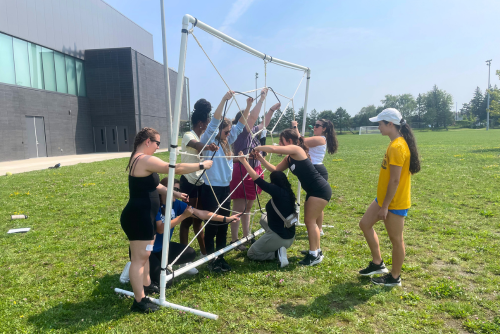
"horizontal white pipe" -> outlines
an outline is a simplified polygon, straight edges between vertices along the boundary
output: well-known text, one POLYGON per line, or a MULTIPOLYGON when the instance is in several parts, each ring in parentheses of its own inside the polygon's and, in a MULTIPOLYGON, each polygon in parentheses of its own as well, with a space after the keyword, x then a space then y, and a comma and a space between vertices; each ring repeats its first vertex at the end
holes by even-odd
POLYGON ((209 255, 174 271, 174 275, 171 274, 167 275, 166 280, 167 282, 171 280, 173 276, 177 277, 183 274, 193 268, 200 266, 200 265, 209 261, 212 259, 229 251, 258 235, 266 231, 262 228, 251 234, 246 237, 241 239, 236 242, 229 245, 224 248, 209 255))
POLYGON ((303 66, 292 63, 275 58, 263 53, 248 46, 231 37, 208 25, 196 19, 192 15, 186 14, 183 19, 183 23, 190 23, 194 24, 196 21, 196 27, 197 27, 207 32, 220 38, 225 41, 238 47, 261 59, 266 60, 270 62, 279 64, 293 68, 302 70, 307 72, 308 67, 303 66))
MULTIPOLYGON (((322 227, 333 228, 336 226, 326 225, 322 225, 322 227)), ((306 224, 298 223, 294 224, 297 226, 306 226, 306 224)))
MULTIPOLYGON (((218 319, 218 315, 217 315, 199 310, 190 308, 175 304, 171 303, 165 301, 165 302, 161 303, 159 299, 151 298, 152 297, 147 297, 150 301, 158 305, 175 309, 187 312, 189 312, 196 315, 205 317, 213 320, 217 320, 218 319)), ((129 291, 117 288, 115 288, 115 292, 123 294, 132 297, 134 297, 134 293, 129 291)))

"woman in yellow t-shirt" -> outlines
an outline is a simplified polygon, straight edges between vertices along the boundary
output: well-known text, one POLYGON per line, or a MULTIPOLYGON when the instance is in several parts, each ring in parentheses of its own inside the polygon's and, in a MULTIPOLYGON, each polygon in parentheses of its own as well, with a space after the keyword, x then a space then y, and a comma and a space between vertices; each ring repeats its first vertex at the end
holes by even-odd
POLYGON ((376 274, 385 274, 387 275, 371 279, 374 284, 388 286, 401 286, 401 279, 400 275, 405 255, 405 248, 403 236, 404 219, 411 205, 411 175, 420 171, 420 159, 414 135, 410 127, 402 117, 399 111, 393 108, 387 108, 375 117, 370 118, 370 122, 378 122, 381 134, 389 137, 391 141, 388 147, 381 165, 377 190, 377 196, 367 209, 359 224, 371 251, 372 259, 367 268, 360 270, 360 275, 369 276, 376 274), (393 247, 392 254, 392 272, 388 271, 381 257, 378 236, 373 228, 374 224, 383 219, 393 247))

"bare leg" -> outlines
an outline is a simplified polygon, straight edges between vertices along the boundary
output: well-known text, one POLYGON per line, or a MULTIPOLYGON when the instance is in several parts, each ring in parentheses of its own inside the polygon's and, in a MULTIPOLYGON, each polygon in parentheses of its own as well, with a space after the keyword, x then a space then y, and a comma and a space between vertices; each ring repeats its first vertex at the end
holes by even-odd
POLYGON ((130 241, 131 261, 131 265, 129 271, 130 282, 133 290, 136 301, 140 302, 145 296, 144 291, 144 278, 146 274, 150 285, 149 273, 149 265, 148 260, 151 252, 146 250, 146 246, 154 244, 154 240, 147 241, 139 240, 134 241, 130 241), (146 264, 148 264, 148 270, 145 271, 146 264))
POLYGON ((322 210, 321 214, 316 221, 316 223, 320 232, 322 231, 322 228, 324 216, 324 212, 322 210))
MULTIPOLYGON (((243 237, 247 237, 250 233, 250 226, 251 216, 248 214, 244 214, 240 219, 240 220, 242 224, 243 233, 243 237)), ((247 202, 246 209, 245 213, 250 213, 253 206, 254 200, 248 200, 247 202)))
MULTIPOLYGON (((195 223, 196 218, 194 217, 189 217, 181 222, 180 227, 180 243, 186 245, 188 244, 189 230, 191 226, 195 223)), ((197 208, 198 200, 197 198, 190 198, 189 203, 189 205, 193 207, 193 208, 197 208)))
POLYGON ((304 222, 308 231, 309 245, 311 251, 315 251, 320 248, 320 232, 318 226, 316 222, 321 213, 324 208, 329 202, 325 200, 317 197, 310 196, 305 203, 304 222))
MULTIPOLYGON (((200 250, 201 254, 206 255, 207 255, 207 252, 205 246, 204 237, 204 233, 203 231, 197 236, 197 240, 200 247, 200 250)), ((193 225, 193 229, 195 234, 197 234, 200 230, 202 226, 202 221, 198 219, 195 219, 193 225)), ((187 246, 187 242, 183 244, 187 246)))
POLYGON ((402 267, 405 256, 405 248, 403 234, 404 220, 404 216, 397 215, 389 212, 384 223, 389 236, 393 247, 392 254, 392 268, 391 272, 394 278, 399 277, 401 272, 402 267))
POLYGON ((376 264, 381 264, 382 260, 380 252, 379 241, 378 237, 373 227, 376 222, 379 221, 378 217, 378 213, 380 208, 377 202, 373 201, 368 208, 359 223, 359 226, 362 231, 370 249, 372 257, 372 262, 376 264))

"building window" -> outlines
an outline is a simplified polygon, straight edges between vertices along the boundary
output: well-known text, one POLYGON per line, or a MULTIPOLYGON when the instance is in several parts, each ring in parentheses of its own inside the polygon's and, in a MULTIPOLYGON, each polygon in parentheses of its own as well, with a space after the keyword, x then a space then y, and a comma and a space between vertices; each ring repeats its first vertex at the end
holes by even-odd
POLYGON ((86 96, 84 63, 83 61, 62 53, 0 33, 0 83, 12 84, 63 93, 66 93, 79 96, 86 96))
POLYGON ((30 76, 30 72, 28 50, 28 43, 24 41, 20 40, 16 38, 13 38, 13 46, 14 56, 15 72, 16 84, 22 86, 31 87, 30 76))
POLYGON ((15 84, 15 72, 14 67, 13 48, 12 37, 0 33, 0 82, 10 84, 15 84))

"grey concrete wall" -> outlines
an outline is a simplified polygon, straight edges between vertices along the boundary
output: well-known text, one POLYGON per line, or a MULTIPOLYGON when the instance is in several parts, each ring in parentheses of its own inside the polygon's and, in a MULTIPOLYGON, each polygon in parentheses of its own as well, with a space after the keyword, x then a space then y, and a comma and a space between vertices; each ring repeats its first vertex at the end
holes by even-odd
MULTIPOLYGON (((149 57, 154 59, 153 40, 152 35, 106 3, 101 0, 0 0, 0 31, 5 33, 76 57, 84 58, 84 50, 104 48, 131 47, 149 57)), ((140 0, 136 3, 140 7, 140 0)))
POLYGON ((45 125, 47 152, 47 156, 56 156, 89 153, 94 152, 89 101, 85 98, 71 95, 5 84, 0 84, 0 133, 0 141, 5 144, 0 145, 0 161, 8 161, 28 158, 27 136, 25 118, 27 116, 43 116, 45 125))

